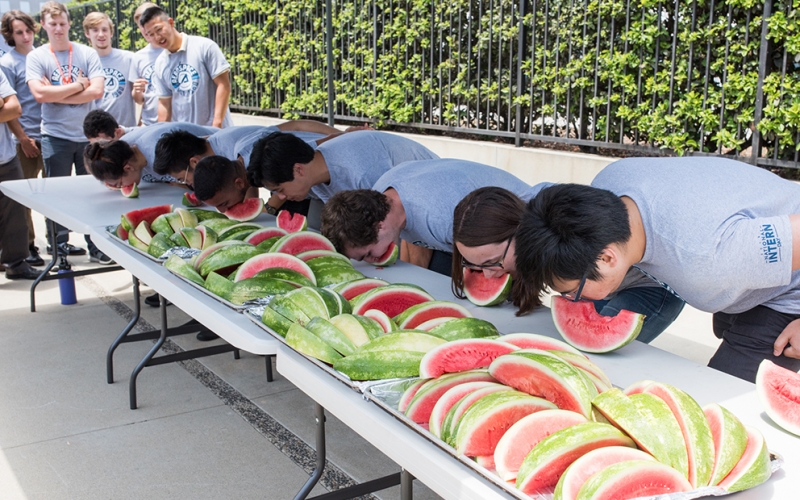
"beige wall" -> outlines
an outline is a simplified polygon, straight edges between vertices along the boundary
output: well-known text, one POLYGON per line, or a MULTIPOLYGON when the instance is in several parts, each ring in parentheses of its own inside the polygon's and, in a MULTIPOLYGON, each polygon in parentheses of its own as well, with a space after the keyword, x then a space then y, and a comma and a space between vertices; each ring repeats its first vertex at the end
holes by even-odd
MULTIPOLYGON (((613 158, 584 154, 562 152, 535 148, 518 148, 508 145, 485 141, 476 141, 435 136, 408 134, 400 134, 415 140, 421 143, 443 158, 456 158, 474 161, 497 167, 510 172, 529 184, 534 184, 545 181, 566 183, 568 182, 588 184, 601 169, 614 160, 613 158)), ((233 114, 233 120, 236 125, 274 125, 284 121, 279 119, 239 114, 233 114)))

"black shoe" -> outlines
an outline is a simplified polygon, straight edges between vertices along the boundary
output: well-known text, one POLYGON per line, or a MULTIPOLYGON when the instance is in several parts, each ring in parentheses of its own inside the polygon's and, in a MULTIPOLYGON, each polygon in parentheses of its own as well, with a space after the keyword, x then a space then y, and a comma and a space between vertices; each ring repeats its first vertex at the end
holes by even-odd
MULTIPOLYGON (((154 293, 144 299, 144 303, 149 306, 154 307, 159 307, 159 295, 158 293, 154 293)), ((171 302, 167 301, 166 302, 167 306, 171 305, 171 302)))
POLYGON ((5 274, 7 279, 12 280, 24 279, 27 280, 35 280, 40 276, 41 272, 33 269, 27 263, 23 262, 13 268, 7 267, 5 274))
POLYGON ((115 263, 113 260, 97 248, 92 248, 89 252, 90 257, 89 258, 90 262, 97 263, 104 265, 110 265, 115 263))
POLYGON ((202 341, 209 341, 214 340, 219 338, 219 336, 213 332, 207 329, 204 329, 199 332, 196 336, 197 340, 202 341))
MULTIPOLYGON (((59 255, 79 256, 86 254, 86 250, 82 248, 74 246, 68 243, 59 243, 58 246, 59 251, 59 255)), ((48 255, 52 255, 52 248, 49 244, 46 250, 48 255)))
POLYGON ((42 266, 45 264, 44 260, 40 256, 38 247, 32 245, 29 247, 30 255, 24 260, 31 266, 42 266))

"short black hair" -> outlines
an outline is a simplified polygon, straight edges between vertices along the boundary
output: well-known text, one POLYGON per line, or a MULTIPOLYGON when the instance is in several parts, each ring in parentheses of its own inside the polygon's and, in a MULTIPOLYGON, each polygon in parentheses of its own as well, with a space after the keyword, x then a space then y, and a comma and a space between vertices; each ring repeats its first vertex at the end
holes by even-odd
POLYGON ((113 139, 116 131, 119 125, 115 118, 109 112, 102 110, 96 109, 89 112, 86 116, 83 123, 83 131, 85 136, 89 139, 95 139, 101 134, 106 135, 109 139, 113 139))
POLYGON ((588 279, 595 280, 599 278, 597 260, 604 249, 613 243, 626 244, 631 235, 628 211, 620 197, 609 191, 585 185, 575 184, 559 184, 544 189, 535 197, 527 203, 515 235, 516 241, 515 250, 516 268, 519 275, 539 296, 554 284, 554 280, 580 280, 585 273, 588 279))
POLYGON ((132 148, 125 141, 119 140, 102 140, 88 144, 84 150, 84 162, 87 168, 95 178, 103 182, 110 181, 115 181, 123 177, 125 164, 132 158, 134 154, 132 148))
POLYGON ((158 141, 155 148, 155 158, 153 167, 154 171, 160 175, 166 175, 172 173, 178 173, 187 169, 190 158, 197 155, 201 155, 205 152, 207 140, 203 138, 182 130, 176 130, 163 134, 158 141))
POLYGON ((162 17, 169 18, 169 15, 162 8, 157 6, 154 6, 149 8, 144 11, 139 19, 139 24, 142 28, 150 21, 158 17, 162 17))
POLYGON ((195 167, 193 185, 195 196, 201 201, 205 201, 214 197, 219 191, 235 182, 237 172, 236 166, 234 162, 222 156, 216 155, 206 157, 199 161, 195 167))
POLYGON ((315 151, 310 145, 295 135, 281 132, 274 132, 260 139, 255 143, 247 170, 248 180, 252 186, 261 187, 266 183, 276 185, 294 180, 294 167, 296 163, 305 164, 309 163, 314 159, 315 151))

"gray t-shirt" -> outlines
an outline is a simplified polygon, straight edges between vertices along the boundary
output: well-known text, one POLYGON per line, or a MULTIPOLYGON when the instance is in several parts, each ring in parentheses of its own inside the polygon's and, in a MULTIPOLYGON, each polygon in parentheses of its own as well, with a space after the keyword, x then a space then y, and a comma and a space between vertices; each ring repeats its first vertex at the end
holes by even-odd
POLYGON ((37 140, 41 140, 41 104, 36 101, 27 84, 26 75, 26 56, 12 49, 0 58, 0 67, 5 74, 12 87, 17 93, 17 98, 22 108, 23 113, 19 120, 20 124, 28 137, 37 140))
MULTIPOLYGON (((230 66, 216 43, 208 38, 182 34, 183 43, 180 49, 174 53, 164 50, 156 60, 153 81, 158 97, 172 97, 172 121, 193 123, 209 126, 213 125, 216 91, 214 78, 230 70, 230 66)), ((223 127, 233 125, 229 110, 226 111, 223 127)))
POLYGON ((357 131, 343 134, 320 145, 317 149, 322 155, 326 162, 330 177, 330 183, 314 185, 311 189, 311 194, 324 202, 341 190, 370 189, 383 174, 399 164, 410 161, 438 159, 438 156, 419 143, 401 136, 384 132, 370 131, 357 131))
MULTIPOLYGON (((231 160, 235 160, 242 155, 245 167, 249 165, 250 159, 255 143, 263 137, 275 132, 281 132, 277 126, 268 126, 249 125, 228 127, 217 132, 207 139, 215 153, 231 160)), ((310 132, 303 132, 287 131, 287 133, 297 136, 316 149, 316 141, 326 135, 310 132)))
POLYGON ((740 313, 761 305, 789 314, 800 314, 800 271, 792 272, 792 233, 788 215, 800 213, 800 186, 762 169, 733 160, 703 157, 681 158, 630 158, 612 163, 598 174, 592 185, 632 199, 640 212, 646 237, 646 250, 638 266, 660 281, 670 286, 689 304, 698 309, 710 312, 740 313))
POLYGON ((141 121, 142 125, 152 125, 158 121, 158 99, 153 82, 154 63, 164 49, 158 48, 149 44, 134 54, 133 63, 131 70, 131 80, 134 81, 141 78, 147 80, 148 83, 144 92, 144 100, 141 110, 141 121))
POLYGON ((479 163, 456 159, 436 159, 430 160, 407 162, 392 168, 379 178, 372 188, 377 191, 383 192, 390 188, 396 189, 406 214, 406 225, 400 234, 401 238, 415 245, 451 253, 453 249, 453 213, 457 205, 466 195, 479 188, 489 186, 497 186, 508 190, 522 198, 530 186, 512 174, 497 168, 479 163))
POLYGON ((108 112, 115 118, 120 126, 127 127, 132 127, 136 125, 136 112, 132 94, 132 74, 133 52, 113 48, 109 55, 99 57, 105 76, 105 92, 99 104, 100 109, 108 112))
POLYGON ((154 172, 153 168, 155 157, 155 148, 158 141, 163 134, 178 130, 186 131, 193 134, 201 137, 208 136, 220 130, 216 128, 202 126, 190 123, 178 122, 168 122, 164 123, 158 123, 145 127, 139 127, 125 134, 121 139, 131 145, 135 145, 141 151, 145 158, 147 163, 142 173, 142 180, 148 182, 176 182, 176 179, 169 175, 160 175, 154 172))
MULTIPOLYGON (((16 149, 13 136, 6 122, 2 122, 0 125, 0 165, 7 163, 13 159, 16 155, 16 149)), ((17 94, 11 86, 3 71, 0 71, 0 99, 4 99, 8 97, 17 94)))
MULTIPOLYGON (((41 134, 81 143, 86 142, 81 125, 89 112, 96 108, 97 101, 91 101, 81 104, 43 103, 41 107, 42 111, 41 134)), ((70 83, 69 50, 54 52, 60 65, 60 71, 50 49, 50 44, 46 44, 30 52, 26 59, 26 81, 40 80, 44 77, 48 78, 52 85, 62 85, 62 75, 68 79, 67 83, 70 83)), ((72 77, 84 76, 91 79, 105 76, 98 56, 95 50, 75 42, 71 42, 73 54, 72 63, 72 77)))

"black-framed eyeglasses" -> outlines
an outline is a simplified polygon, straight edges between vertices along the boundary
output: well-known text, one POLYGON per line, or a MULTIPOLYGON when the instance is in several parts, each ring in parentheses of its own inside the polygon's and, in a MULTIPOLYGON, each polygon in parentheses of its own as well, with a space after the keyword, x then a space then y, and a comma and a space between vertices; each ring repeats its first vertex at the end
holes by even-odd
POLYGON ((507 240, 507 244, 500 260, 494 263, 486 264, 474 264, 468 261, 462 257, 462 267, 464 267, 474 271, 480 271, 486 269, 504 269, 503 263, 505 259, 511 243, 513 239, 513 236, 507 240))
POLYGON ((589 272, 588 268, 583 275, 581 279, 575 292, 562 292, 561 295, 566 298, 574 302, 578 302, 580 300, 581 294, 586 282, 589 272))

